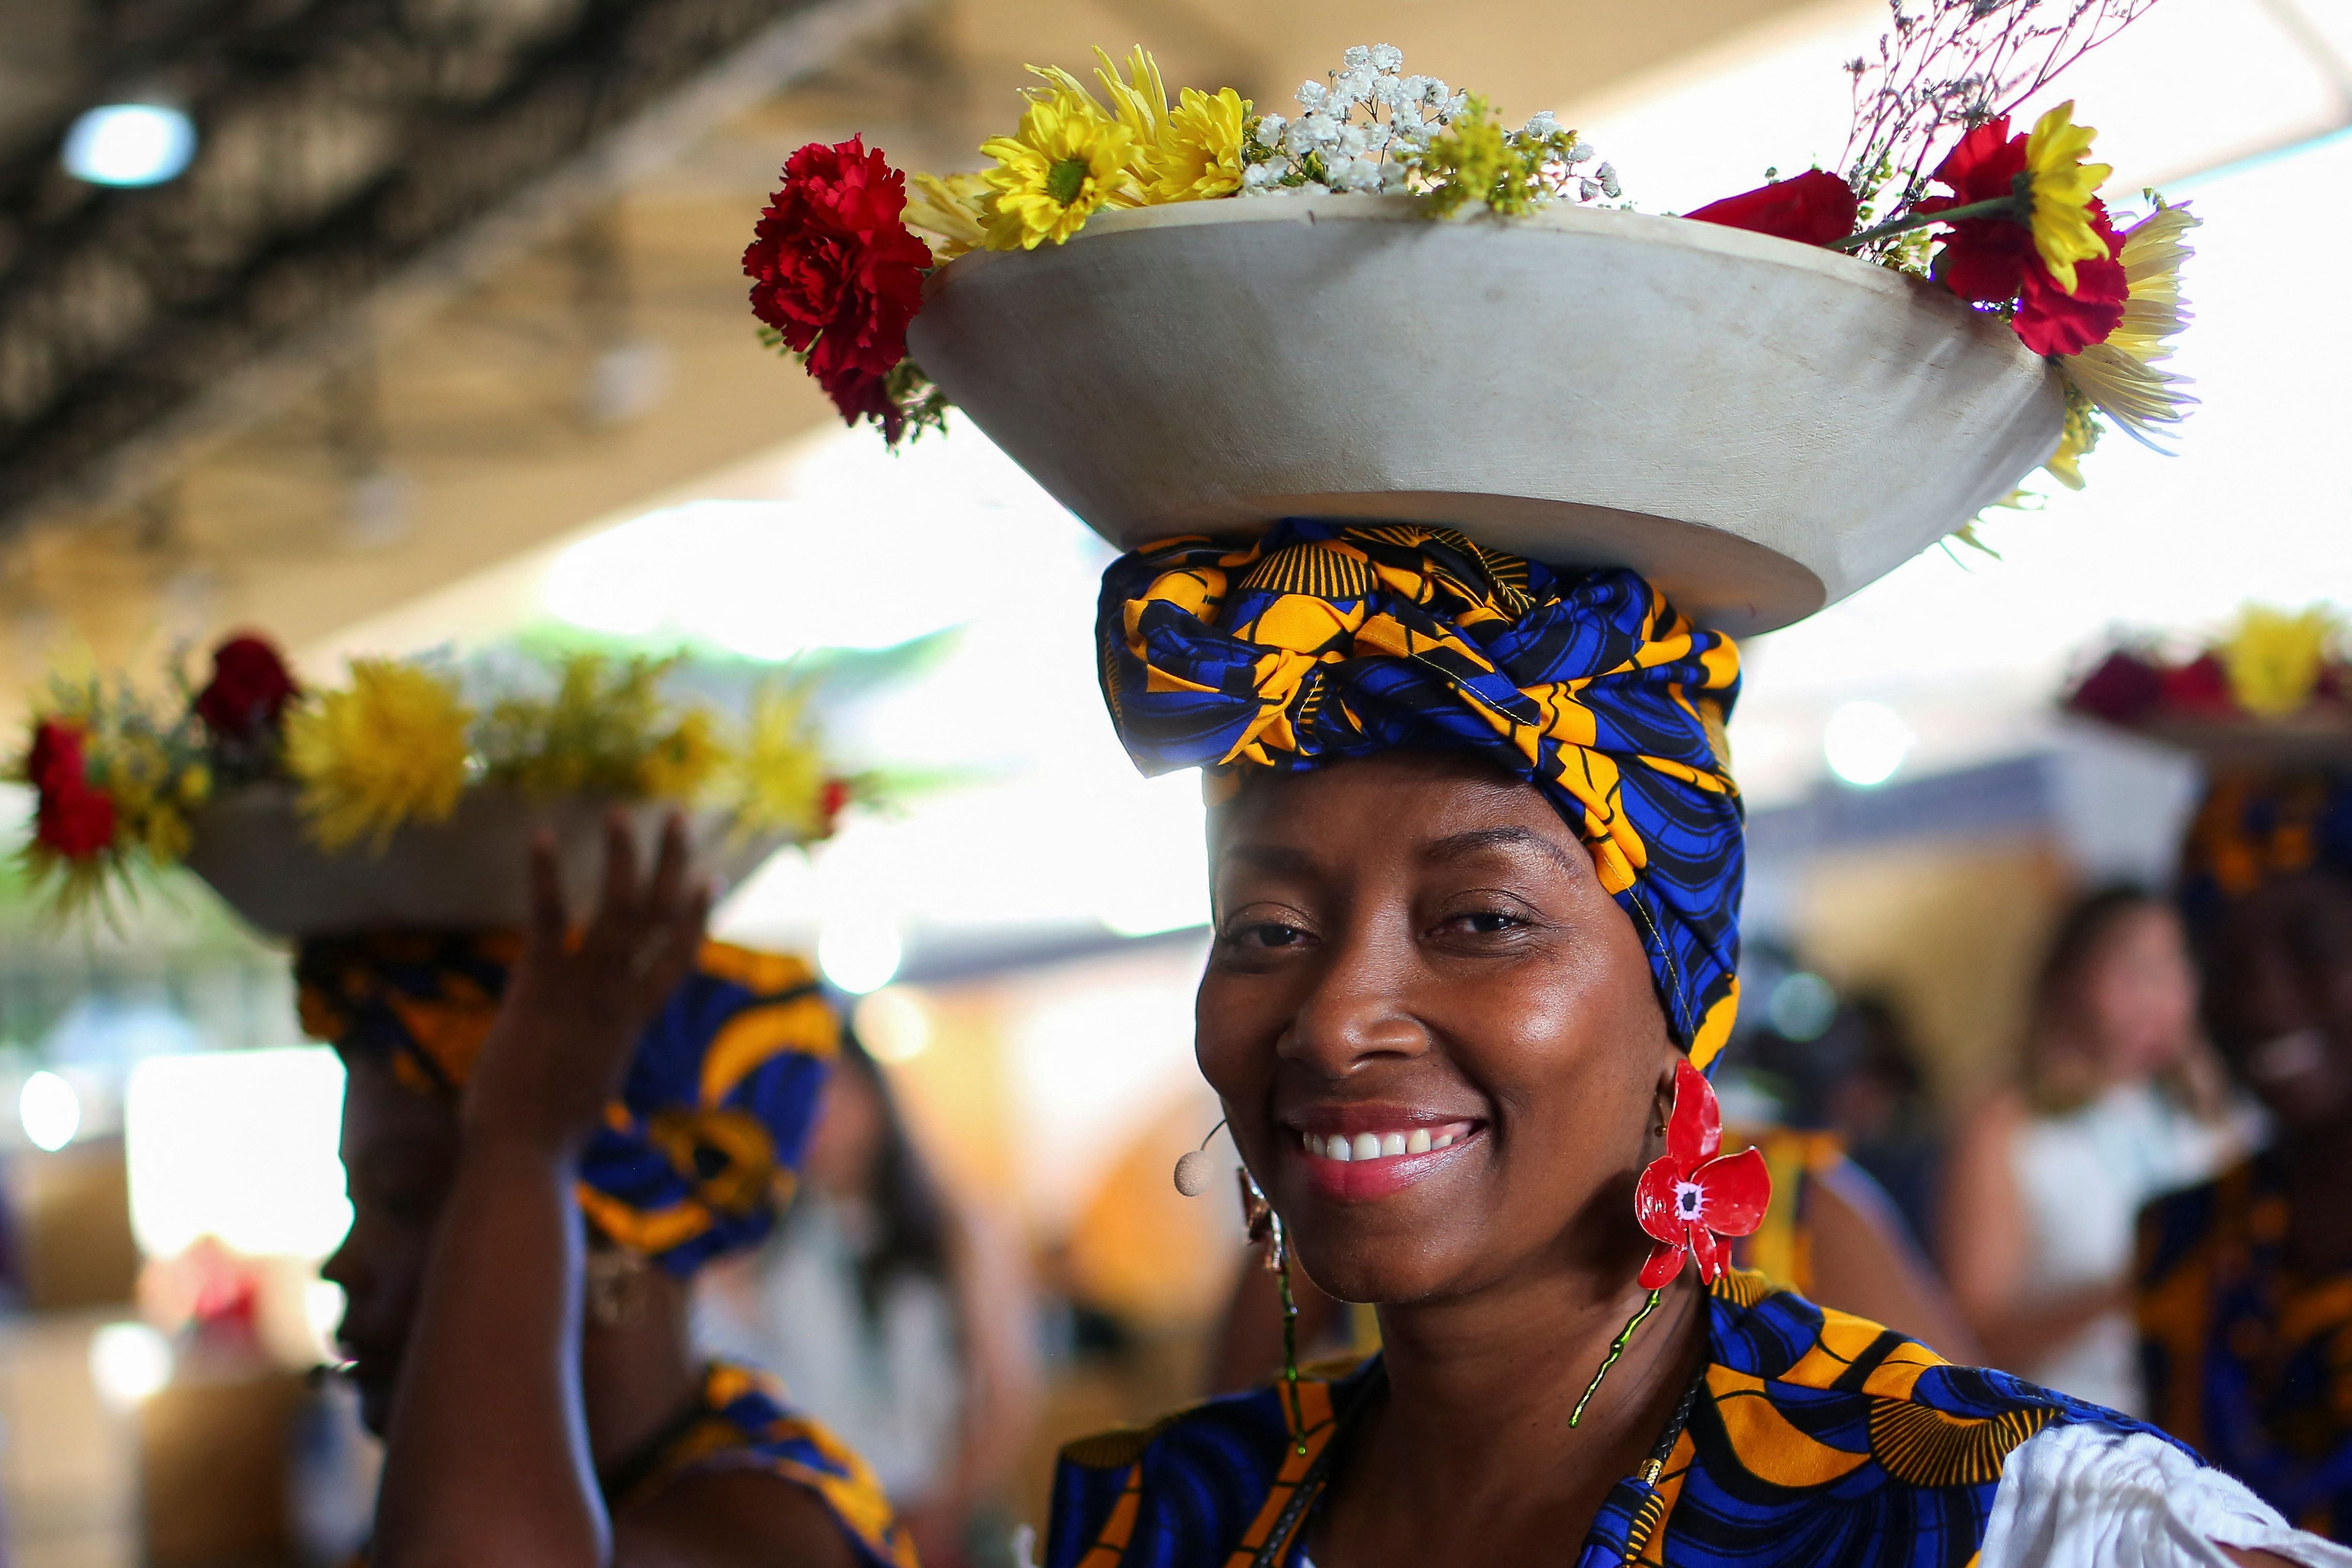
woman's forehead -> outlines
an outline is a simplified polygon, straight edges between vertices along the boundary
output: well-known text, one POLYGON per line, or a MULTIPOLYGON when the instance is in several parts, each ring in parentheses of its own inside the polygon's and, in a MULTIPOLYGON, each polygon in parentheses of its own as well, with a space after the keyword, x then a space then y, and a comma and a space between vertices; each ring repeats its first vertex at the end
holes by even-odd
POLYGON ((1574 832, 1536 787, 1471 760, 1405 752, 1299 771, 1255 777, 1211 816, 1211 850, 1221 860, 1236 858, 1280 869, 1286 865, 1402 856, 1433 863, 1531 856, 1589 873, 1589 862, 1574 832))

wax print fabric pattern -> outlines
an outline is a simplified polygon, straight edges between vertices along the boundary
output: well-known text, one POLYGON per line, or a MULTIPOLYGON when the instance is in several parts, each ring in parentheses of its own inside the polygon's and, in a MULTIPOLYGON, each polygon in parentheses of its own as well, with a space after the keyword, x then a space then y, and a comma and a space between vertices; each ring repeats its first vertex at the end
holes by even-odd
POLYGON ((2185 840, 2179 895, 2184 915, 2193 932, 2210 931, 2229 904, 2281 877, 2318 870, 2352 878, 2352 772, 2320 768, 2224 772, 2210 787, 2185 840))
POLYGON ((1123 556, 1107 570, 1097 618, 1103 691, 1122 742, 1145 773, 1202 766, 1214 789, 1232 787, 1243 768, 1303 769, 1396 749, 1467 750, 1539 787, 1588 847, 1602 884, 1626 911, 1644 944, 1671 1032, 1705 1068, 1727 1039, 1737 1005, 1738 917, 1743 869, 1742 813, 1722 732, 1739 685, 1738 652, 1728 637, 1696 629, 1640 576, 1622 570, 1564 571, 1483 549, 1454 530, 1413 525, 1351 526, 1293 518, 1243 546, 1181 538, 1123 556))
MULTIPOLYGON (((712 1258, 754 1245, 767 1234, 791 1187, 838 1043, 838 1024, 808 966, 791 957, 710 942, 641 1037, 619 1097, 583 1155, 578 1197, 590 1220, 609 1241, 646 1254, 683 1277, 712 1258)), ((295 964, 303 1027, 344 1052, 386 1056, 403 1082, 421 1092, 455 1096, 464 1086, 488 1031, 521 942, 513 933, 378 933, 304 941, 295 964)))
MULTIPOLYGON (((1708 1299, 1708 1361, 1692 1416, 1655 1485, 1628 1477, 1608 1497, 1575 1561, 1580 1568, 1968 1568, 1985 1533, 2008 1455, 2052 1425, 2089 1423, 2124 1433, 2153 1433, 2145 1425, 1997 1372, 1955 1367, 1916 1341, 1774 1288, 1759 1275, 1736 1270, 1717 1282, 1708 1299)), ((1368 1361, 1348 1370, 1301 1375, 1297 1449, 1286 1399, 1272 1387, 1209 1402, 1144 1429, 1086 1439, 1064 1448, 1054 1495, 1045 1568, 1250 1568, 1298 1484, 1353 1408, 1379 1383, 1368 1361)), ((1305 1556, 1302 1527, 1275 1559, 1294 1568, 1305 1556)))
POLYGON ((632 1483, 606 1500, 615 1511, 686 1475, 713 1469, 768 1470, 817 1493, 833 1512, 856 1552, 861 1568, 917 1568, 912 1542, 895 1517, 878 1479, 861 1458, 822 1424, 784 1406, 774 1380, 740 1364, 718 1363, 705 1369, 701 1407, 632 1483))
POLYGON ((2274 1158, 2264 1154, 2227 1172, 2212 1182, 2158 1199, 2142 1212, 2137 1310, 2143 1367, 2152 1416, 2218 1468, 2238 1478, 2298 1528, 2352 1544, 2352 1274, 2316 1279, 2299 1278, 2285 1263, 2288 1204, 2274 1158))

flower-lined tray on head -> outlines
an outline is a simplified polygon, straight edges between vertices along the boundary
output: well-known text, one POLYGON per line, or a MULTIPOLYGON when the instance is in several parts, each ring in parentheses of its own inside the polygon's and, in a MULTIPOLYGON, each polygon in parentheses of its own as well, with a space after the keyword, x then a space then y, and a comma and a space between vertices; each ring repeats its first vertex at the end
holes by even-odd
POLYGON ((184 864, 260 930, 293 937, 400 926, 467 929, 520 925, 528 910, 527 847, 534 833, 551 833, 571 906, 590 904, 608 811, 621 807, 648 856, 660 821, 674 810, 686 816, 697 873, 732 879, 780 847, 827 837, 846 801, 871 781, 841 778, 825 765, 802 682, 780 677, 757 684, 735 714, 674 691, 679 661, 587 653, 544 659, 506 652, 464 663, 444 656, 355 659, 344 686, 306 690, 267 641, 247 634, 222 643, 202 687, 180 674, 176 699, 157 700, 122 678, 58 679, 36 706, 30 744, 14 772, 37 797, 24 866, 60 915, 108 904, 155 873, 184 864))
POLYGON ((2101 0, 2046 16, 2029 0, 1954 1, 1900 15, 1877 56, 1851 65, 1856 122, 1841 172, 1814 169, 1666 219, 1633 214, 1619 172, 1548 112, 1509 128, 1483 99, 1404 69, 1391 46, 1349 48, 1339 69, 1299 88, 1297 117, 1261 112, 1229 89, 1171 95, 1148 52, 1101 61, 1093 81, 1042 67, 1017 130, 982 143, 986 171, 908 179, 859 139, 795 152, 743 258, 755 314, 855 423, 870 419, 895 444, 963 409, 1081 517, 1126 547, 1182 529, 1247 535, 1285 517, 1457 524, 1484 544, 1559 563, 1633 566, 1709 624, 1752 632, 1808 614, 2003 503, 2037 464, 2069 486, 2105 425, 2147 440, 2179 420, 2188 400, 2161 362, 2185 317, 2176 282, 2192 218, 2154 198, 2137 222, 2112 214, 2097 193, 2108 173, 2067 102, 2012 132, 2011 113, 2152 0, 2101 0))
POLYGON ((2109 648, 2071 684, 2062 702, 2066 710, 2197 755, 2213 767, 2263 768, 2352 763, 2352 621, 2336 606, 2318 602, 2294 612, 2247 605, 2218 638, 2206 644, 2169 644, 2150 635, 2129 636, 2109 648))

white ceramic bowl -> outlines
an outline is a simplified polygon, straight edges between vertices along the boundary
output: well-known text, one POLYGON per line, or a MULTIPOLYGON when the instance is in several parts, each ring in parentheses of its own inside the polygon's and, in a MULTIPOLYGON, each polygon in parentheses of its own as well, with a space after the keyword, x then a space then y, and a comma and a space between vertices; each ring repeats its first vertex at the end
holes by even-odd
MULTIPOLYGON (((568 908, 575 920, 584 919, 593 905, 604 863, 604 822, 611 803, 578 799, 537 803, 503 789, 470 789, 446 822, 402 828, 379 854, 363 842, 338 854, 320 850, 301 827, 291 786, 257 785, 225 791, 198 813, 187 864, 249 923, 274 936, 299 937, 378 929, 469 929, 520 926, 529 917, 528 847, 531 835, 542 827, 554 832, 568 908)), ((685 814, 696 873, 737 883, 787 841, 780 835, 738 837, 730 812, 702 810, 685 814)), ((625 807, 646 870, 670 807, 635 802, 625 807)))
POLYGON ((1413 198, 1317 194, 1231 199, 1097 214, 1068 245, 962 256, 933 275, 908 339, 912 356, 967 416, 1099 534, 1125 549, 1179 533, 1250 534, 1286 516, 1451 523, 1488 546, 1559 564, 1632 566, 1700 622, 1739 634, 1786 625, 1855 591, 1969 521, 2054 451, 2063 416, 2057 378, 2001 321, 1972 311, 1944 289, 1817 247, 1685 220, 1562 205, 1523 218, 1423 219, 1413 198))

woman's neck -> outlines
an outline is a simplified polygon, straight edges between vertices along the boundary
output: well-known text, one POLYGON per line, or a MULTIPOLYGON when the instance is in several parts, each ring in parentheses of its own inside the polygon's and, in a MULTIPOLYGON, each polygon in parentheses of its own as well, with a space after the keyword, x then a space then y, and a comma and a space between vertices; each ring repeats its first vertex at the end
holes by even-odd
POLYGON ((2287 1253, 2290 1267, 2308 1278, 2352 1273, 2352 1206, 2346 1203, 2345 1193, 2352 1187, 2352 1125, 2335 1121, 2322 1127, 2285 1129, 2275 1146, 2290 1218, 2287 1253))
POLYGON ((649 1266, 633 1284, 630 1321, 616 1324, 584 1323, 581 1342, 582 1391, 592 1458, 601 1472, 633 1460, 699 1398, 701 1373, 690 1348, 688 1287, 659 1267, 649 1266))
POLYGON ((1561 1542, 1580 1543, 1610 1490, 1648 1458, 1705 1354, 1706 1296, 1691 1273, 1681 1276, 1634 1334, 1573 1427, 1569 1419, 1614 1340, 1647 1298, 1626 1267, 1604 1285, 1587 1273, 1555 1272, 1457 1300, 1381 1311, 1389 1391, 1384 1408, 1370 1415, 1332 1493, 1339 1506, 1325 1514, 1331 1558, 1346 1564, 1459 1559, 1474 1544, 1478 1557, 1503 1562, 1559 1554, 1561 1542))

